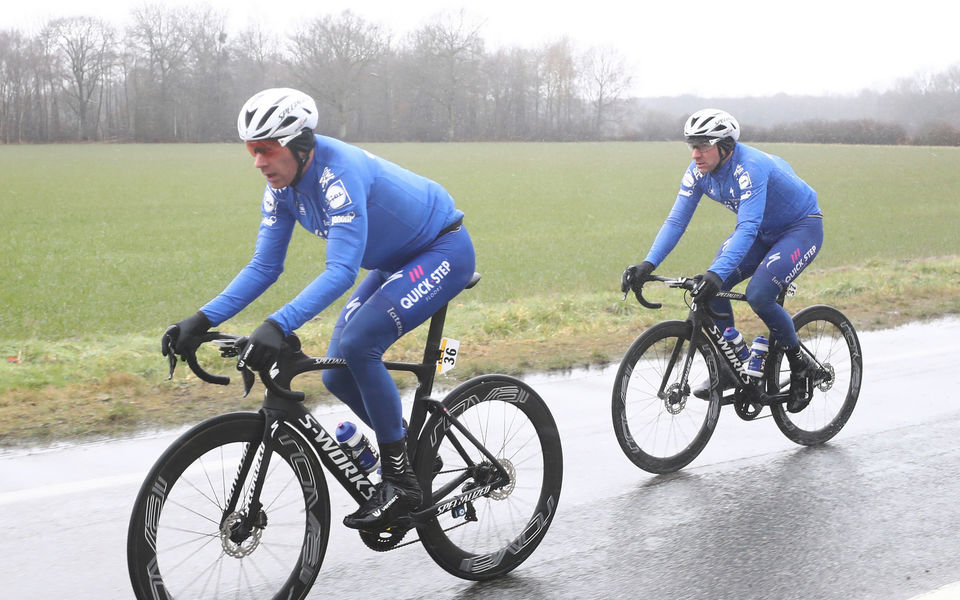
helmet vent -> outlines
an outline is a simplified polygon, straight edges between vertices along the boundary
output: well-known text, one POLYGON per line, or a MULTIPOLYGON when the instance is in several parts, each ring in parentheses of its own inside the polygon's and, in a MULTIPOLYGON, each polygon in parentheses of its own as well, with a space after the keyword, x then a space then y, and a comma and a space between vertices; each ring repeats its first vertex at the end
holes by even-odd
POLYGON ((277 106, 273 105, 264 113, 259 122, 257 126, 258 129, 263 127, 268 121, 271 115, 277 110, 277 106))

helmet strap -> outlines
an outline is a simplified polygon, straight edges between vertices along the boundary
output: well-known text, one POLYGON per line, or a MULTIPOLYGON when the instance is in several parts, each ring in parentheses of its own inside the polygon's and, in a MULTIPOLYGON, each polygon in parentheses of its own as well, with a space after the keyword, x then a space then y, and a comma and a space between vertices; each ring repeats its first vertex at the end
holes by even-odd
POLYGON ((297 172, 291 184, 296 186, 302 178, 305 169, 310 159, 310 154, 314 147, 314 141, 312 129, 307 128, 293 139, 288 142, 287 146, 291 151, 294 158, 296 159, 298 166, 297 172))
POLYGON ((721 164, 731 155, 736 143, 732 138, 727 137, 718 141, 717 144, 721 164))

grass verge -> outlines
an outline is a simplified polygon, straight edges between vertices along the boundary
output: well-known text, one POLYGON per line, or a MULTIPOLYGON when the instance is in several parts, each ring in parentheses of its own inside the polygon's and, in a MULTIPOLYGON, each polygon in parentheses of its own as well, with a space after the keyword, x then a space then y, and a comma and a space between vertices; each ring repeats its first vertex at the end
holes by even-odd
MULTIPOLYGON (((236 382, 227 387, 203 384, 182 365, 168 382, 165 361, 158 352, 160 331, 136 335, 87 337, 55 342, 0 340, 0 447, 116 436, 147 430, 185 425, 222 412, 257 408, 260 396, 259 383, 248 398, 241 398, 241 386, 236 382)), ((476 374, 494 372, 517 374, 604 365, 619 361, 629 344, 645 328, 664 319, 683 319, 687 313, 679 292, 651 285, 648 297, 664 304, 662 311, 645 310, 632 299, 621 302, 619 294, 608 290, 589 294, 545 295, 499 303, 473 301, 469 290, 456 299, 448 315, 446 336, 461 340, 461 356, 456 369, 436 382, 443 389, 476 374)), ((873 260, 858 266, 808 271, 800 281, 800 292, 786 304, 791 311, 816 303, 831 304, 847 314, 861 332, 960 313, 960 256, 905 261, 873 260)), ((300 332, 306 352, 321 355, 329 335, 329 324, 323 318, 305 325, 300 332)), ((422 327, 400 341, 386 357, 392 360, 419 360, 426 328, 422 327)), ((318 373, 299 378, 294 386, 307 392, 311 406, 337 401, 323 389, 318 373)), ((738 326, 748 338, 762 331, 759 320, 744 306, 737 306, 738 326)), ((231 374, 233 364, 210 353, 203 361, 214 372, 231 374)), ((237 323, 232 332, 248 333, 256 323, 237 323)), ((405 389, 414 383, 408 376, 398 375, 398 384, 405 389)))

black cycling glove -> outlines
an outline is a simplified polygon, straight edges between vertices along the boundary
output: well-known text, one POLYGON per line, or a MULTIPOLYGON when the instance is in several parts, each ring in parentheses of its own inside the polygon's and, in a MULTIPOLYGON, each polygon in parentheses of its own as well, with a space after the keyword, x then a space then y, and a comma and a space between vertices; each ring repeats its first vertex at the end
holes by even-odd
POLYGON ((245 348, 238 358, 237 369, 249 368, 255 372, 271 366, 276 361, 285 337, 281 328, 274 320, 266 319, 249 337, 245 348))
POLYGON ((655 268, 653 264, 647 261, 641 263, 636 265, 628 266, 624 271, 621 278, 621 292, 626 293, 635 285, 644 283, 655 268))
POLYGON ((208 331, 212 325, 204 313, 199 312, 170 326, 165 331, 161 340, 161 353, 165 356, 178 354, 182 356, 193 353, 201 343, 200 337, 208 331))
POLYGON ((707 302, 715 296, 720 291, 723 282, 717 274, 709 270, 694 277, 695 283, 693 290, 693 297, 700 302, 707 302))

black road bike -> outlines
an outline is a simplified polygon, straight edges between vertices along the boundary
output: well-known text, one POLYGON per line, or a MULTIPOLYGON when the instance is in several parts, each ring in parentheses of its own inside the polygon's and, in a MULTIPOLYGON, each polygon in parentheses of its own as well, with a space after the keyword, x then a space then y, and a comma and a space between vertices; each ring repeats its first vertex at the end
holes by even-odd
MULTIPOLYGON (((814 445, 824 443, 838 433, 853 412, 860 390, 862 374, 862 350, 853 324, 838 309, 824 305, 809 306, 792 317, 803 351, 814 364, 805 381, 805 404, 795 413, 786 409, 790 385, 790 369, 781 348, 771 341, 762 376, 757 379, 741 371, 741 361, 713 319, 724 318, 691 297, 694 279, 651 276, 648 280, 663 282, 669 287, 683 289, 690 311, 686 321, 667 321, 656 324, 640 335, 628 349, 617 372, 612 395, 612 420, 617 439, 625 455, 640 468, 658 474, 674 472, 686 466, 700 454, 714 432, 722 406, 733 404, 736 414, 746 421, 756 419, 766 406, 782 434, 799 445, 814 445), (692 394, 691 386, 710 379, 709 398, 701 399, 692 394), (718 394, 722 380, 736 381, 736 387, 718 394)), ((638 301, 647 308, 658 309, 662 304, 650 302, 642 296, 643 282, 634 289, 638 301)), ((743 293, 721 291, 716 296, 745 302, 743 293)), ((777 297, 779 305, 796 291, 794 281, 777 297)))
MULTIPOLYGON (((371 496, 374 483, 303 404, 304 393, 289 390, 291 379, 305 372, 346 367, 342 359, 306 356, 292 335, 275 366, 258 374, 267 389, 259 412, 237 412, 213 417, 189 429, 166 450, 151 469, 136 498, 128 530, 127 549, 129 576, 138 599, 241 598, 299 599, 306 596, 319 573, 327 547, 332 514, 324 467, 359 504, 371 496)), ((461 384, 440 400, 430 397, 435 377, 443 362, 455 361, 456 350, 442 335, 447 305, 431 317, 423 358, 421 363, 385 362, 388 369, 415 373, 418 382, 408 422, 408 451, 424 495, 408 526, 358 533, 368 548, 382 552, 419 542, 438 565, 451 574, 471 581, 499 577, 520 565, 541 542, 556 513, 562 479, 562 448, 556 424, 543 399, 526 383, 506 375, 480 375, 461 384), (416 529, 417 539, 402 541, 410 529, 416 529)), ((212 331, 203 340, 218 345, 223 356, 236 356, 247 339, 212 331)), ((230 379, 205 372, 194 353, 183 357, 197 376, 209 383, 227 384, 230 379)), ((243 371, 246 392, 254 384, 254 374, 243 371)), ((468 288, 480 280, 476 273, 468 288)), ((171 358, 171 377, 177 359, 171 358)))

